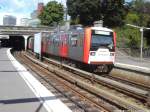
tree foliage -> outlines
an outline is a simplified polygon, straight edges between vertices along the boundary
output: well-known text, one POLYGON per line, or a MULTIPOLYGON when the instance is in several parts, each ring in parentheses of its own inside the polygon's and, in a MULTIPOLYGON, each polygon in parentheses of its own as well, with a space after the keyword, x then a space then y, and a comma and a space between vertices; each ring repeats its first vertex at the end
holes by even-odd
MULTIPOLYGON (((150 16, 149 11, 150 11, 148 7, 147 6, 148 3, 150 7, 150 2, 146 2, 145 0, 135 0, 131 2, 132 3, 127 4, 129 8, 128 15, 127 13, 126 20, 126 24, 131 24, 139 26, 143 26, 148 27, 150 23, 150 16)), ((117 33, 117 46, 120 47, 128 47, 133 49, 138 48, 140 48, 141 36, 141 34, 140 29, 136 28, 135 28, 128 26, 124 25, 126 26, 115 28, 115 29, 117 33)), ((144 38, 144 48, 149 46, 150 44, 150 37, 149 39, 150 31, 148 30, 144 30, 144 37, 148 37, 146 38, 144 38)))
POLYGON ((63 5, 60 4, 55 1, 52 1, 48 3, 44 8, 43 12, 39 15, 39 19, 41 20, 41 24, 44 25, 49 25, 55 22, 58 23, 62 21, 63 19, 64 12, 63 5))
POLYGON ((132 2, 132 8, 131 8, 129 13, 132 14, 136 15, 139 19, 138 22, 139 23, 135 23, 133 20, 133 24, 141 26, 147 26, 150 21, 150 2, 149 2, 145 0, 136 0, 132 2))
POLYGON ((119 28, 121 27, 119 27, 114 30, 117 32, 117 47, 120 48, 127 48, 125 47, 134 48, 139 48, 140 46, 140 33, 139 29, 133 28, 128 26, 124 26, 124 27, 119 28))
POLYGON ((95 1, 89 0, 67 0, 68 14, 72 17, 70 18, 74 21, 78 20, 78 22, 84 25, 92 25, 95 20, 99 20, 101 17, 100 2, 100 0, 93 0, 95 1))
POLYGON ((140 23, 139 24, 140 18, 136 13, 128 13, 126 17, 126 23, 130 24, 139 25, 140 23))
MULTIPOLYGON (((132 1, 130 11, 126 19, 126 22, 132 24, 140 26, 149 27, 150 27, 150 2, 147 0, 135 0, 133 1, 132 1)), ((149 37, 150 33, 150 30, 144 30, 144 37, 146 37, 146 39, 145 46, 147 43, 147 46, 150 46, 150 35, 149 37)))
POLYGON ((136 12, 141 13, 150 14, 150 2, 147 0, 136 0, 132 1, 132 10, 136 12))
POLYGON ((125 8, 123 4, 124 4, 124 0, 91 0, 67 0, 68 13, 71 17, 72 20, 78 20, 78 22, 84 25, 92 25, 94 21, 96 21, 102 19, 104 20, 104 25, 112 27, 117 26, 119 26, 123 24, 124 23, 124 19, 126 14, 126 12, 125 8))
POLYGON ((106 0, 105 3, 104 7, 102 4, 102 9, 100 10, 103 10, 104 24, 106 26, 114 27, 118 26, 122 26, 123 25, 125 21, 124 22, 127 12, 126 6, 123 4, 125 3, 124 0, 106 0))

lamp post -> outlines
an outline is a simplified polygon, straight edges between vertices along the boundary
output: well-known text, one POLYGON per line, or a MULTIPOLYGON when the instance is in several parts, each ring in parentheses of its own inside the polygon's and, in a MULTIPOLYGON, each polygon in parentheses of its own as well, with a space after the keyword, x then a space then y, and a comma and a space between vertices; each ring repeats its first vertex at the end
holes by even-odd
POLYGON ((143 57, 143 28, 140 28, 141 36, 141 42, 140 55, 141 60, 143 57))

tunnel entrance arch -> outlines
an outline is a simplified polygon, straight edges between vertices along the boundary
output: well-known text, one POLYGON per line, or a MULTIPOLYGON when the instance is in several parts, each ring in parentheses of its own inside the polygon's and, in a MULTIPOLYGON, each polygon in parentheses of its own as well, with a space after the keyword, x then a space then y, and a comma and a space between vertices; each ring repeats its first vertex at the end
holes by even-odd
POLYGON ((8 47, 9 45, 9 35, 0 35, 0 47, 8 47))
POLYGON ((16 50, 24 50, 25 48, 24 44, 25 46, 25 41, 23 36, 10 36, 9 39, 9 46, 16 50))

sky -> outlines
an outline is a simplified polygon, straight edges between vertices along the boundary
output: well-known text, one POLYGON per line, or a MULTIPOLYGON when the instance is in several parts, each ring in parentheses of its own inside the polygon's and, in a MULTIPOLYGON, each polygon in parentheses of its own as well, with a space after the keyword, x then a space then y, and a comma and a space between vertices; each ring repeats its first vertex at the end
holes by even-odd
MULTIPOLYGON (((30 13, 34 11, 37 7, 37 3, 39 2, 43 2, 45 5, 50 1, 52 0, 0 0, 0 25, 4 24, 3 23, 3 16, 6 15, 12 15, 16 17, 17 17, 17 25, 21 24, 20 23, 20 19, 23 18, 30 18, 30 13)), ((55 1, 62 2, 64 4, 65 4, 65 0, 57 0, 55 1)))
MULTIPOLYGON (((49 1, 53 1, 51 0, 0 0, 0 25, 4 24, 3 23, 3 16, 6 15, 12 15, 16 17, 17 17, 17 25, 19 25, 21 17, 22 18, 30 18, 30 13, 37 8, 37 4, 38 2, 42 2, 46 5, 49 1)), ((65 1, 67 0, 55 0, 57 1, 64 4, 65 6, 65 1)), ((132 0, 125 0, 129 2, 130 1, 132 0)))

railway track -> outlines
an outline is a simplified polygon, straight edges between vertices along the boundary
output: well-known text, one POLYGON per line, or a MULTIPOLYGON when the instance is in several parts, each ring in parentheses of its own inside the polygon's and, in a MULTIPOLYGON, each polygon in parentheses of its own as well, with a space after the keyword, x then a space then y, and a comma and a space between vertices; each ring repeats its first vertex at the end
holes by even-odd
MULTIPOLYGON (((96 78, 95 76, 98 75, 98 76, 102 76, 106 78, 111 79, 118 82, 125 83, 125 84, 134 86, 143 90, 148 91, 150 92, 150 85, 145 84, 137 81, 133 81, 125 78, 123 76, 123 78, 120 76, 121 77, 109 74, 108 76, 107 74, 105 75, 97 74, 93 77, 96 78)), ((55 64, 56 66, 60 66, 60 63, 62 67, 62 63, 61 63, 54 61, 51 60, 45 57, 44 56, 44 60, 49 61, 51 63, 55 64)), ((86 78, 91 80, 91 74, 90 77, 86 77, 86 78)), ((29 51, 30 54, 34 55, 34 53, 29 51)), ((67 66, 63 66, 67 68, 69 67, 67 66)), ((80 72, 79 75, 81 75, 80 72)), ((98 80, 97 82, 99 82, 98 80)), ((85 75, 84 76, 85 78, 85 75)))
POLYGON ((80 70, 70 67, 61 63, 50 60, 47 58, 43 58, 53 64, 57 65, 55 66, 60 66, 60 65, 72 71, 73 73, 74 71, 77 75, 85 78, 93 83, 95 83, 95 82, 99 84, 103 85, 116 90, 123 93, 127 94, 147 104, 149 97, 148 99, 149 95, 149 86, 143 85, 139 83, 134 82, 127 80, 123 79, 113 76, 107 75, 107 78, 95 75, 90 73, 84 72, 80 70), (126 85, 124 84, 121 83, 126 83, 126 85), (134 85, 133 87, 130 85, 134 85))
POLYGON ((62 94, 70 99, 71 96, 76 98, 71 99, 74 103, 80 107, 83 112, 97 112, 101 111, 106 112, 111 112, 109 111, 114 110, 114 107, 109 107, 108 105, 104 105, 104 102, 103 103, 99 101, 100 102, 95 102, 95 100, 93 100, 94 96, 89 96, 93 98, 92 99, 88 97, 86 97, 90 95, 85 91, 81 89, 81 90, 74 85, 75 82, 74 81, 71 85, 71 83, 66 83, 66 81, 61 78, 57 77, 55 74, 48 72, 50 71, 38 65, 37 63, 33 62, 22 55, 18 54, 17 54, 18 56, 16 57, 24 63, 29 65, 32 70, 33 70, 43 78, 45 79, 60 91, 61 91, 62 94), (56 81, 59 84, 57 85, 56 86, 56 81), (53 83, 53 85, 51 81, 55 82, 53 83), (70 93, 66 92, 68 91, 72 93, 70 93), (102 103, 103 105, 99 105, 102 103), (73 95, 70 94, 73 93, 73 95), (44 74, 46 75, 43 75, 44 74), (51 79, 53 80, 50 80, 51 79))
POLYGON ((149 91, 150 91, 150 86, 148 85, 147 85, 137 82, 123 78, 111 75, 107 76, 104 77, 106 77, 113 80, 127 84, 131 85, 144 90, 149 91))
MULTIPOLYGON (((117 109, 117 108, 123 110, 137 111, 141 110, 142 111, 148 111, 146 112, 150 111, 147 109, 125 100, 122 98, 116 96, 112 94, 108 94, 108 91, 98 88, 97 89, 98 84, 112 88, 116 90, 121 91, 121 88, 125 90, 123 90, 124 92, 122 93, 125 93, 131 95, 131 88, 130 87, 130 91, 128 90, 127 89, 130 86, 124 87, 123 86, 119 87, 116 87, 115 83, 112 85, 108 83, 110 81, 105 79, 107 78, 99 77, 98 77, 90 73, 85 72, 68 66, 61 63, 61 64, 57 62, 51 61, 49 59, 49 64, 50 63, 52 63, 58 66, 58 67, 62 67, 62 66, 70 71, 74 74, 80 74, 80 79, 78 75, 78 78, 71 75, 69 76, 65 74, 70 74, 70 72, 66 73, 66 70, 59 69, 55 66, 49 67, 51 66, 50 65, 44 64, 32 58, 31 58, 27 55, 26 55, 25 59, 30 59, 30 61, 28 62, 34 61, 31 63, 33 63, 37 66, 38 66, 37 63, 45 69, 54 73, 58 75, 57 76, 65 81, 67 80, 70 84, 74 84, 69 87, 77 88, 75 87, 77 86, 89 92, 86 93, 91 93, 98 97, 99 98, 94 98, 97 100, 101 98, 106 101, 113 105, 112 107, 108 106, 108 104, 103 102, 100 102, 92 101, 96 103, 92 105, 94 105, 98 108, 99 106, 104 108, 109 107, 109 109, 105 109, 105 111, 111 111, 117 109), (102 106, 98 105, 101 103, 107 104, 107 106, 102 106), (91 81, 96 82, 98 83, 96 84, 92 84, 91 81), (81 79, 84 77, 86 76, 86 80, 87 81, 82 81, 85 80, 85 79, 81 79), (92 75, 93 77, 92 81, 91 80, 91 79, 92 75), (53 67, 54 67, 56 68, 54 69, 53 67), (128 92, 126 92, 124 91, 128 91, 128 92), (118 89, 115 89, 116 88, 118 89), (82 78, 81 77, 82 76, 82 78)), ((148 92, 137 89, 136 92, 132 90, 132 94, 133 93, 137 95, 132 95, 133 96, 136 98, 141 99, 139 100, 143 100, 148 97, 146 95, 147 93, 148 92)), ((48 59, 44 58, 47 60, 48 60, 48 59)), ((94 99, 93 96, 92 99, 94 99)), ((80 90, 75 90, 78 91, 80 90)), ((83 91, 82 89, 81 91, 83 91)), ((88 96, 90 95, 86 95, 88 96)), ((85 100, 85 97, 84 98, 85 100)), ((89 99, 90 101, 90 98, 89 99)))
POLYGON ((149 97, 149 87, 145 85, 145 86, 139 83, 137 83, 127 80, 123 80, 122 78, 122 80, 116 77, 110 76, 106 75, 108 76, 107 78, 91 74, 91 73, 84 72, 68 66, 58 62, 52 62, 54 61, 47 59, 49 58, 43 58, 46 60, 51 62, 52 63, 58 65, 56 66, 60 66, 60 65, 68 69, 68 67, 70 71, 75 72, 78 76, 78 77, 80 76, 85 78, 93 83, 95 83, 95 82, 104 86, 106 86, 110 88, 114 89, 122 93, 127 94, 127 95, 135 98, 139 100, 143 103, 144 103, 149 106, 150 105, 149 102, 150 102, 149 99, 150 95, 149 97), (124 84, 125 82, 126 81, 126 84, 124 84), (120 82, 117 81, 119 80, 120 82), (111 78, 113 77, 113 79, 111 78))

